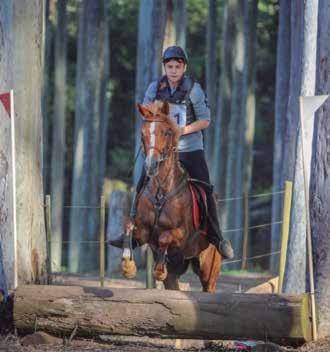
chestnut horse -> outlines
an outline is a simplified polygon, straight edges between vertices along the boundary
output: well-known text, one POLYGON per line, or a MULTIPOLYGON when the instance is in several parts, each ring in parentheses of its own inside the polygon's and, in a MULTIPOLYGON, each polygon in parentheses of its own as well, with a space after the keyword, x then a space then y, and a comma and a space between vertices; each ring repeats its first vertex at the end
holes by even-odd
POLYGON ((199 277, 204 291, 209 292, 214 292, 220 271, 222 259, 220 255, 213 245, 209 243, 207 239, 194 229, 192 209, 192 196, 188 182, 188 175, 180 164, 176 150, 180 135, 180 127, 169 117, 169 106, 167 102, 156 101, 148 106, 138 105, 139 112, 143 117, 143 122, 141 134, 146 158, 145 165, 147 176, 147 180, 138 197, 137 212, 133 236, 140 245, 148 243, 151 248, 155 258, 154 275, 155 279, 163 282, 166 289, 179 289, 178 279, 187 269, 191 261, 193 270, 199 277))

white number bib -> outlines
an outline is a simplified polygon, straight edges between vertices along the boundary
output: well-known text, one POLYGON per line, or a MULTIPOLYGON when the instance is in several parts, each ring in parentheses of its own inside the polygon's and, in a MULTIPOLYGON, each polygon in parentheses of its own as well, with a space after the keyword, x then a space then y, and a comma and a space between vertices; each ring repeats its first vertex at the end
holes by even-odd
POLYGON ((186 105, 184 104, 169 104, 170 106, 170 115, 173 120, 177 123, 180 128, 184 127, 186 126, 187 116, 187 112, 186 105))

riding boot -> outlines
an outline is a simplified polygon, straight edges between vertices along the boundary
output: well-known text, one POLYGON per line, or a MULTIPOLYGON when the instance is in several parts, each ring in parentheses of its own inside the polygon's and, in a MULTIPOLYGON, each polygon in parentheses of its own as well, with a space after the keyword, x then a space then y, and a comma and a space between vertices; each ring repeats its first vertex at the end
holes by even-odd
POLYGON ((232 259, 234 256, 234 252, 232 247, 230 241, 223 238, 220 228, 218 220, 216 204, 215 200, 212 193, 208 192, 207 193, 208 213, 208 217, 207 222, 208 226, 207 237, 210 243, 212 243, 217 249, 222 257, 226 259, 232 259))
MULTIPOLYGON (((137 213, 137 209, 138 199, 140 193, 145 184, 148 180, 145 169, 143 168, 138 182, 134 194, 130 211, 130 221, 132 225, 133 228, 134 226, 137 213)), ((125 237, 125 233, 123 233, 117 238, 113 240, 109 240, 108 243, 111 245, 119 248, 123 248, 125 237)), ((133 236, 131 236, 132 240, 131 246, 133 250, 134 249, 139 245, 137 241, 135 240, 133 236)))

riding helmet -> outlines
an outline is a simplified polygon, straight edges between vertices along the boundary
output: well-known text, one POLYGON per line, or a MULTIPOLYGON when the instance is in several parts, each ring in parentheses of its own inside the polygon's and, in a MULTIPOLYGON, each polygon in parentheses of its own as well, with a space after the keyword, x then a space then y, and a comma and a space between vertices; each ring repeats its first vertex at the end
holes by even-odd
POLYGON ((177 46, 170 46, 164 51, 163 56, 163 63, 171 59, 183 59, 186 64, 188 61, 187 55, 183 49, 181 47, 177 46))

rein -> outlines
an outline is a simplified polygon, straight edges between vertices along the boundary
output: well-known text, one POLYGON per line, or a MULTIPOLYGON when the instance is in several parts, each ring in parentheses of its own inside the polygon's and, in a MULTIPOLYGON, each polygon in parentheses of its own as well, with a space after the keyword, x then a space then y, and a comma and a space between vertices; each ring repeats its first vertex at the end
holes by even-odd
POLYGON ((134 159, 133 165, 129 170, 127 174, 127 178, 128 177, 132 176, 132 173, 135 167, 137 160, 142 149, 142 145, 140 145, 137 153, 134 159))

